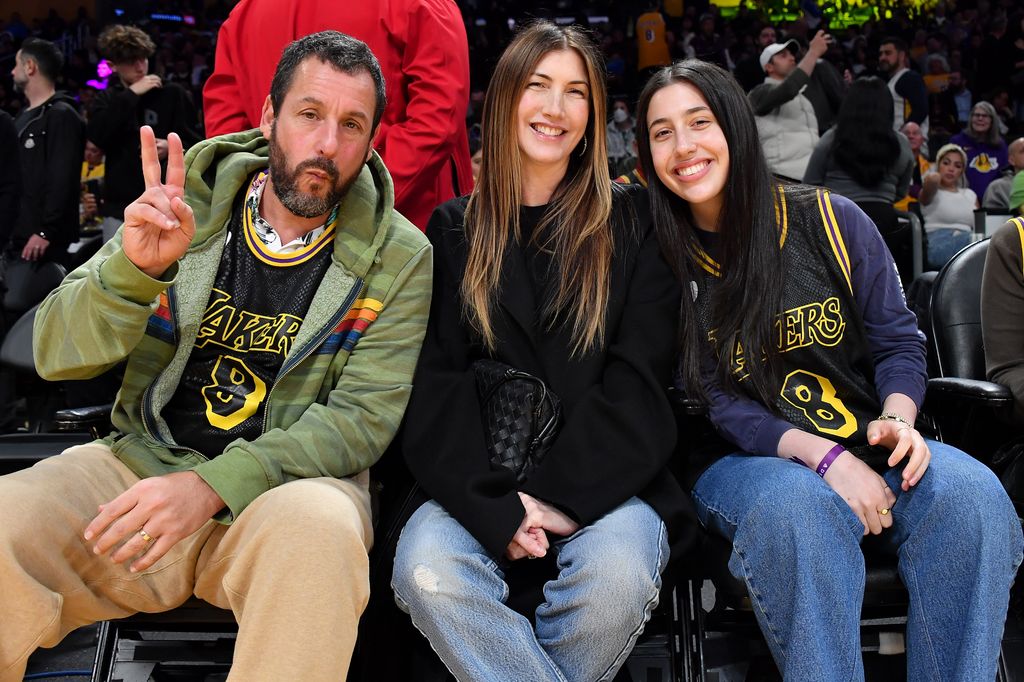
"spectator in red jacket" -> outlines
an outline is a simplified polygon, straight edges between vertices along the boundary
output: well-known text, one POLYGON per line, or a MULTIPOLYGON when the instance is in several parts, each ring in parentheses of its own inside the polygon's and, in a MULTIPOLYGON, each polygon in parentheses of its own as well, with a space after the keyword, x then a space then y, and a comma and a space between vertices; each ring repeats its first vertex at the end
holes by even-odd
POLYGON ((300 36, 326 29, 340 30, 366 42, 380 62, 387 86, 387 105, 375 144, 394 180, 396 209, 423 230, 434 207, 473 188, 465 120, 469 88, 469 63, 467 38, 463 20, 454 0, 379 0, 375 2, 337 3, 324 0, 240 0, 219 31, 214 69, 204 88, 205 125, 208 137, 256 127, 277 60, 284 46, 300 36))

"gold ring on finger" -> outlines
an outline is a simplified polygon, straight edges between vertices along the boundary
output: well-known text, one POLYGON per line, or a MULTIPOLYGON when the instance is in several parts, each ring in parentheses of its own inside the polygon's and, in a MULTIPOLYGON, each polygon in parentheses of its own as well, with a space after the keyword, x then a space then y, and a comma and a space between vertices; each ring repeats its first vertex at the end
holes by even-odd
POLYGON ((154 539, 150 534, 143 529, 140 529, 138 532, 139 536, 144 540, 144 542, 148 544, 152 542, 154 539))
POLYGON ((882 508, 884 509, 879 510, 879 514, 883 516, 888 515, 891 509, 887 508, 882 508))

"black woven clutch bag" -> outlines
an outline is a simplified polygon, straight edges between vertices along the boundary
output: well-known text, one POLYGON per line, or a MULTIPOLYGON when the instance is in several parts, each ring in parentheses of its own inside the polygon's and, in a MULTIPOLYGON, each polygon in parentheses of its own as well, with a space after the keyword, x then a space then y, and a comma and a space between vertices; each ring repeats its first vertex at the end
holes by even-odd
POLYGON ((486 444, 492 467, 504 467, 516 473, 518 482, 522 482, 535 467, 539 465, 556 436, 561 423, 561 405, 556 395, 538 378, 497 361, 479 360, 473 363, 480 401, 486 444))

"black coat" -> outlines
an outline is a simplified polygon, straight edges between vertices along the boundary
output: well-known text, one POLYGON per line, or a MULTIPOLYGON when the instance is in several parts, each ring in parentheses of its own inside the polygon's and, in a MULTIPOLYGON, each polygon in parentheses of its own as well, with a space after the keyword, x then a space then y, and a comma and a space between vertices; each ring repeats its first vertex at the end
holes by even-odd
POLYGON ((34 233, 45 232, 51 244, 46 253, 47 258, 56 258, 78 237, 80 180, 85 141, 85 124, 74 105, 74 101, 62 93, 57 93, 44 103, 21 113, 16 120, 18 134, 22 192, 18 219, 10 235, 2 235, 5 239, 9 237, 11 247, 18 252, 34 233))
POLYGON ((667 468, 676 444, 676 422, 664 389, 671 383, 680 295, 676 279, 662 258, 649 219, 645 190, 617 188, 612 222, 615 242, 604 347, 581 357, 572 358, 569 330, 563 325, 547 332, 538 320, 540 310, 523 253, 517 245, 510 248, 504 263, 500 294, 492 312, 498 343, 493 357, 543 379, 562 402, 564 421, 557 439, 542 463, 520 487, 511 471, 491 469, 485 447, 472 361, 489 356, 463 316, 459 288, 468 256, 462 227, 466 198, 450 201, 436 209, 426 231, 434 249, 434 280, 430 319, 405 422, 403 448, 408 467, 427 494, 438 502, 496 557, 501 557, 526 514, 516 490, 553 504, 585 526, 636 495, 650 503, 666 522, 675 551, 684 549, 693 540, 696 523, 689 499, 667 468))

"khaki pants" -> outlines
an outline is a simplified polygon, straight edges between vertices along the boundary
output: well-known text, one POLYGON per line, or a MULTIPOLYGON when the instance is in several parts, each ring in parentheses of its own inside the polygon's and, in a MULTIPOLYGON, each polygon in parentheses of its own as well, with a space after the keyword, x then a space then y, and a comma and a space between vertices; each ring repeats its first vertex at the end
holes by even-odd
POLYGON ((368 486, 349 479, 316 478, 290 482, 260 495, 230 527, 211 521, 175 546, 151 568, 138 574, 95 554, 81 535, 100 504, 111 500, 139 480, 105 445, 77 446, 25 470, 0 477, 0 682, 21 682, 28 656, 38 647, 53 647, 71 630, 93 622, 124 617, 137 612, 159 612, 173 609, 193 595, 233 612, 239 624, 230 681, 344 681, 369 590, 367 553, 372 541, 368 486))

